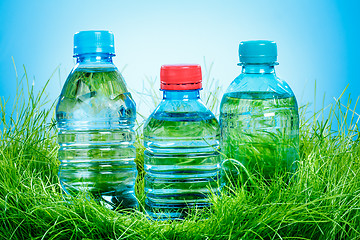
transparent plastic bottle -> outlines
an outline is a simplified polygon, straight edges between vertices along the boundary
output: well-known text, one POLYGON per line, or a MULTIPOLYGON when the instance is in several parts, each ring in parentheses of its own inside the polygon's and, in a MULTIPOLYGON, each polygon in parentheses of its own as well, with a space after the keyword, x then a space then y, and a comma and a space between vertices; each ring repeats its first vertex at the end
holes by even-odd
POLYGON ((146 196, 145 205, 146 210, 150 216, 156 219, 164 219, 169 218, 176 219, 185 217, 190 208, 201 208, 209 206, 209 195, 219 193, 219 182, 220 168, 219 145, 220 131, 218 122, 214 115, 201 101, 199 92, 202 85, 201 69, 199 65, 163 65, 161 69, 161 89, 163 93, 163 99, 148 119, 144 127, 144 144, 146 148, 144 155, 145 183, 145 192, 146 196))
POLYGON ((242 66, 242 72, 231 84, 222 98, 220 109, 221 143, 222 152, 228 157, 221 162, 227 184, 234 184, 248 180, 248 174, 254 174, 267 181, 282 176, 288 179, 295 170, 299 157, 299 121, 297 101, 292 91, 286 82, 276 76, 274 67, 277 63, 277 47, 275 42, 262 40, 241 42, 239 48, 240 65, 242 66))
POLYGON ((134 161, 136 154, 134 145, 135 135, 133 128, 136 115, 136 106, 130 94, 120 73, 111 60, 114 55, 114 38, 112 33, 107 31, 83 31, 74 34, 74 55, 77 59, 77 63, 67 78, 58 101, 56 109, 56 115, 58 130, 58 142, 60 146, 58 157, 61 162, 59 173, 59 177, 63 188, 66 193, 75 195, 81 192, 91 193, 93 197, 111 209, 120 208, 131 208, 137 206, 134 190, 136 174, 136 165, 134 161))

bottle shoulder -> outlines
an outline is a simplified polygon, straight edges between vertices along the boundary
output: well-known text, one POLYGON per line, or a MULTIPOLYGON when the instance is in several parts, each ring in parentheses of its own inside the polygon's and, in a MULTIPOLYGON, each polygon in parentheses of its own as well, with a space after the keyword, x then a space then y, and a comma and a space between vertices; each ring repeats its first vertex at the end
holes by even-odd
POLYGON ((77 63, 74 67, 72 71, 73 72, 77 71, 88 72, 106 72, 115 71, 119 73, 121 75, 119 71, 116 66, 112 63, 85 63, 87 64, 81 63, 77 63))
POLYGON ((143 134, 144 134, 145 142, 152 141, 150 138, 167 138, 167 137, 187 140, 196 138, 200 141, 210 138, 218 139, 220 134, 220 128, 218 120, 211 113, 207 112, 194 112, 182 113, 160 112, 156 112, 149 117, 144 125, 143 134))
POLYGON ((286 97, 293 97, 294 95, 293 91, 287 83, 287 82, 281 79, 274 74, 241 74, 235 78, 227 89, 225 93, 231 93, 254 92, 265 92, 274 93, 286 97))
POLYGON ((99 117, 103 115, 131 118, 135 118, 136 110, 136 105, 131 95, 128 91, 125 82, 120 73, 114 65, 103 68, 104 67, 82 67, 81 64, 77 64, 70 73, 64 85, 56 107, 57 118, 61 118, 66 115, 69 118, 94 117, 99 117))
POLYGON ((191 118, 191 116, 200 116, 203 118, 215 118, 214 114, 210 111, 200 99, 192 100, 165 100, 163 99, 151 115, 152 116, 158 118, 177 118, 176 116, 180 117, 182 116, 185 118, 191 118))
POLYGON ((151 123, 155 121, 174 122, 181 122, 198 123, 204 121, 208 121, 216 127, 218 127, 218 122, 214 114, 203 104, 201 100, 196 100, 183 101, 179 100, 162 100, 160 103, 147 120, 144 125, 145 130, 151 123))
POLYGON ((76 95, 83 93, 78 90, 87 91, 95 91, 100 92, 106 95, 116 95, 120 93, 128 92, 127 88, 126 83, 121 74, 116 67, 112 64, 105 67, 98 67, 100 66, 92 67, 84 66, 77 64, 72 70, 68 76, 63 87, 61 94, 66 97, 76 97, 76 95))

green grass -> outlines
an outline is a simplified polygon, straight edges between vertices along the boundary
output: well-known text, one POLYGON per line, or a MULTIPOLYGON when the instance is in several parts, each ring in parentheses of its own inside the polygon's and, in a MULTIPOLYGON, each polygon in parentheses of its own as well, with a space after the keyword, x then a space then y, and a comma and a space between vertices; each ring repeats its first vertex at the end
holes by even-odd
MULTIPOLYGON (((63 200, 57 174, 59 163, 57 159, 56 127, 54 122, 48 123, 48 118, 54 114, 54 108, 43 109, 46 102, 45 90, 36 94, 30 85, 25 83, 25 89, 19 87, 12 113, 6 116, 5 111, 8 103, 1 99, 0 106, 1 115, 0 158, 0 239, 193 239, 360 239, 360 150, 358 120, 360 116, 348 107, 353 105, 355 110, 357 103, 350 102, 342 103, 341 97, 309 118, 304 117, 309 110, 308 106, 302 106, 301 111, 300 148, 301 159, 296 174, 296 179, 287 185, 282 181, 272 181, 269 185, 254 177, 251 187, 241 186, 220 197, 212 196, 213 206, 204 212, 193 212, 185 221, 153 221, 140 211, 126 212, 118 212, 107 209, 81 194, 67 201, 63 200)), ((139 148, 137 161, 140 172, 136 191, 142 192, 141 179, 143 175, 141 164, 143 148, 139 148)), ((219 95, 214 94, 202 99, 210 106, 217 107, 219 95)), ((141 146, 141 132, 138 131, 137 147, 141 146)))

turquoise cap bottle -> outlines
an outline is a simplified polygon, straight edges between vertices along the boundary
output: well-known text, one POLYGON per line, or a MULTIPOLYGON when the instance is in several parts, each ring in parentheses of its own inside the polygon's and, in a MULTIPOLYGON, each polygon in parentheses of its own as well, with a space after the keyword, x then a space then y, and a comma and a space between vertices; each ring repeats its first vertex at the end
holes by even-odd
POLYGON ((222 160, 223 178, 228 186, 243 184, 249 179, 249 175, 263 179, 268 182, 280 178, 289 179, 295 171, 299 158, 299 126, 298 105, 293 92, 287 83, 276 76, 274 67, 277 63, 277 46, 275 42, 264 40, 242 41, 239 46, 239 55, 242 72, 229 86, 221 101, 220 112, 221 140, 221 149, 225 156, 222 160))

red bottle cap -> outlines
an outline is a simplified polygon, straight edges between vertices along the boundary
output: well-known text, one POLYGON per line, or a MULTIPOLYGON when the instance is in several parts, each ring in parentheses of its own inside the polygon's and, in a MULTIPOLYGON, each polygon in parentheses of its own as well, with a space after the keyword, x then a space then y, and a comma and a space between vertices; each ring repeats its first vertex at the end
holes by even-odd
POLYGON ((162 90, 193 90, 202 88, 202 80, 201 65, 187 65, 165 65, 161 66, 160 78, 161 82, 161 86, 160 86, 162 90))

